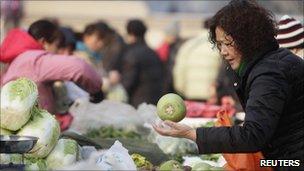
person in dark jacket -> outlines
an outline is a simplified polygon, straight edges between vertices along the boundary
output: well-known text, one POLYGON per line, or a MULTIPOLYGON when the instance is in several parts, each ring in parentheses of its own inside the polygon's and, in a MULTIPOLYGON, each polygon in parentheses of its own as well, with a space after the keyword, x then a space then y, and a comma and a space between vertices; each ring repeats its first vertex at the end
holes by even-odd
MULTIPOLYGON (((120 73, 121 71, 121 64, 122 56, 123 56, 126 45, 126 44, 122 36, 113 28, 109 26, 108 25, 107 32, 108 32, 106 44, 105 45, 101 51, 101 52, 103 55, 103 59, 102 61, 104 70, 108 73, 112 71, 116 71, 120 73)), ((107 24, 103 21, 99 21, 98 24, 102 25, 103 24, 107 24)))
POLYGON ((168 25, 165 30, 165 36, 163 41, 161 45, 156 50, 156 52, 160 58, 163 64, 164 72, 164 93, 176 93, 173 83, 173 70, 175 62, 175 59, 179 50, 181 46, 185 41, 180 35, 180 23, 176 20, 168 25))
POLYGON ((163 135, 188 138, 196 142, 200 153, 248 153, 261 151, 266 159, 276 159, 299 160, 302 162, 300 167, 284 168, 274 168, 277 169, 303 169, 304 147, 304 61, 292 53, 287 49, 279 48, 278 44, 275 38, 276 32, 275 22, 271 13, 253 1, 237 0, 232 0, 228 5, 224 7, 213 16, 210 27, 210 40, 218 49, 222 57, 230 64, 230 68, 234 71, 232 76, 235 80, 233 84, 244 110, 246 114, 243 126, 221 127, 203 128, 193 129, 186 125, 167 121, 164 122, 172 128, 166 129, 158 125, 154 125, 154 129, 159 133, 163 135))
POLYGON ((162 64, 160 60, 155 51, 148 47, 146 43, 144 38, 147 28, 141 20, 135 19, 128 21, 126 28, 128 35, 127 40, 129 44, 126 50, 125 56, 123 57, 122 78, 122 83, 128 93, 129 97, 129 102, 135 107, 144 102, 154 104, 156 104, 158 100, 162 95, 163 83, 163 73, 162 64))

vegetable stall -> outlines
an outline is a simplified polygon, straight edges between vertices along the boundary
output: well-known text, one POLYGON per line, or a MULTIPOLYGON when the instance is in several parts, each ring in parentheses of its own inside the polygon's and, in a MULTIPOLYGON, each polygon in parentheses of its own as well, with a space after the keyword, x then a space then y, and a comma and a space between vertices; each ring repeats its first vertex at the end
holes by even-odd
MULTIPOLYGON (((221 170, 225 162, 221 154, 201 155, 197 155, 197 147, 195 143, 186 139, 161 136, 155 132, 151 126, 151 123, 162 123, 156 113, 167 112, 171 113, 175 111, 184 114, 186 109, 179 106, 182 99, 178 99, 173 106, 169 106, 163 111, 154 105, 142 104, 136 109, 129 105, 105 100, 99 104, 91 104, 88 100, 82 99, 75 102, 69 111, 74 115, 74 119, 70 129, 64 132, 60 132, 60 127, 53 115, 42 109, 37 106, 38 92, 37 87, 33 81, 25 78, 20 78, 4 85, 1 90, 1 127, 0 131, 1 137, 1 147, 7 136, 18 136, 22 137, 27 136, 39 138, 30 150, 26 154, 10 153, 0 153, 0 163, 2 168, 14 165, 22 165, 24 170, 55 170, 59 169, 78 170, 88 169, 97 170, 128 170, 132 169, 145 170, 192 170, 221 170)), ((212 126, 215 119, 203 119, 198 126, 212 126)), ((181 122, 188 123, 192 119, 185 118, 181 122)), ((181 120, 185 116, 178 116, 177 120, 181 120)), ((166 106, 167 102, 161 102, 162 106, 166 106)))

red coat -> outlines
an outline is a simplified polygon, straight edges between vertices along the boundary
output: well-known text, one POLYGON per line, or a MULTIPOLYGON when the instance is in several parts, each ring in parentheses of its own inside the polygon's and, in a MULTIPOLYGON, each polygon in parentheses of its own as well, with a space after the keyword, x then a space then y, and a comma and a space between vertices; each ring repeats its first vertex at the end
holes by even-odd
POLYGON ((21 77, 26 77, 32 80, 37 84, 39 93, 39 105, 50 112, 54 112, 54 99, 51 88, 52 83, 57 80, 70 81, 74 82, 89 93, 93 94, 101 90, 101 77, 84 61, 76 57, 72 56, 58 55, 50 53, 42 49, 41 45, 25 32, 21 30, 12 30, 4 40, 1 46, 1 61, 5 62, 9 62, 9 66, 7 70, 1 78, 1 85, 21 77))

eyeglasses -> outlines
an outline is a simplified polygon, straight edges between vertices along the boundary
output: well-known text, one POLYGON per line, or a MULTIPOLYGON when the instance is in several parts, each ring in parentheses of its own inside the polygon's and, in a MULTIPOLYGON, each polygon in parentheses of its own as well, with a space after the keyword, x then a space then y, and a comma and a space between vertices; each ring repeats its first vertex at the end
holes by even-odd
POLYGON ((220 52, 224 46, 225 49, 226 48, 234 47, 233 46, 234 41, 232 41, 228 43, 221 42, 217 42, 216 45, 217 48, 220 52))

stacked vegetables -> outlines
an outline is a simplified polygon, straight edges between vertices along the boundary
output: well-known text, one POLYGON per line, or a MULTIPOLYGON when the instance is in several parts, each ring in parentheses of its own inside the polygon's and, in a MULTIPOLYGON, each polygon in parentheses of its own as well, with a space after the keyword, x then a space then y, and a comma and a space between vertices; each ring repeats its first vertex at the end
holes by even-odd
POLYGON ((114 128, 113 126, 108 126, 104 127, 100 127, 99 129, 90 129, 86 134, 87 137, 92 138, 97 138, 95 137, 102 138, 125 138, 136 139, 140 139, 142 138, 140 134, 136 133, 135 131, 118 128, 114 128))
MULTIPOLYGON (((1 124, 0 135, 6 135, 15 134, 21 136, 31 136, 38 137, 38 140, 33 149, 26 154, 25 164, 28 170, 34 170, 57 169, 64 165, 72 164, 77 161, 78 157, 77 158, 79 148, 77 142, 73 140, 66 140, 62 139, 58 141, 60 134, 60 129, 59 124, 53 116, 45 110, 40 109, 37 107, 38 89, 34 82, 26 78, 20 78, 14 81, 11 81, 4 85, 1 91, 1 107, 0 118, 1 124), (69 156, 66 161, 66 157, 69 156)), ((21 157, 17 154, 1 154, 0 159, 0 164, 7 164, 11 162, 16 164, 21 163, 21 157)))

